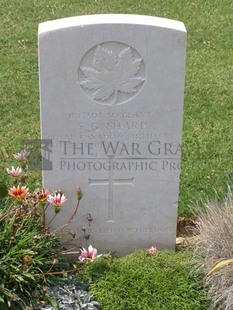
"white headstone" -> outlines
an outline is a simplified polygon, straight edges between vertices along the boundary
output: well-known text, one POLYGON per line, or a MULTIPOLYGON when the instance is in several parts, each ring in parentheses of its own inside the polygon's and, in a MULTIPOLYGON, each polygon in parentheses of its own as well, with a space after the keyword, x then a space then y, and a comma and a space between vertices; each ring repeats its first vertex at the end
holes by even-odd
MULTIPOLYGON (((53 144, 49 160, 44 159, 43 183, 50 190, 61 188, 68 198, 52 227, 61 226, 72 213, 76 204, 75 187, 80 184, 84 194, 78 215, 90 213, 93 219, 89 228, 85 218, 69 226, 78 236, 82 236, 81 228, 85 225, 90 233, 89 243, 101 252, 108 250, 123 255, 140 248, 147 248, 153 245, 161 249, 172 249, 175 245, 178 199, 184 86, 186 31, 182 22, 154 17, 134 15, 93 15, 68 18, 43 23, 39 25, 39 54, 42 139, 51 139, 53 144)), ((53 209, 49 207, 47 217, 51 218, 53 209)))

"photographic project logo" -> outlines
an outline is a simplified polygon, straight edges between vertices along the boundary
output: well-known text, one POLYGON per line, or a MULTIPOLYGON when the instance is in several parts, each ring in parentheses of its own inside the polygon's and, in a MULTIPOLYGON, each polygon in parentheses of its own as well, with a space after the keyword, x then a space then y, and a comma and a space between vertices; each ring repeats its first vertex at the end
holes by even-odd
POLYGON ((28 160, 29 169, 32 170, 46 170, 48 171, 53 169, 53 164, 51 159, 52 149, 52 139, 45 139, 39 140, 41 139, 36 139, 34 140, 23 140, 22 143, 22 147, 30 152, 30 154, 28 160))

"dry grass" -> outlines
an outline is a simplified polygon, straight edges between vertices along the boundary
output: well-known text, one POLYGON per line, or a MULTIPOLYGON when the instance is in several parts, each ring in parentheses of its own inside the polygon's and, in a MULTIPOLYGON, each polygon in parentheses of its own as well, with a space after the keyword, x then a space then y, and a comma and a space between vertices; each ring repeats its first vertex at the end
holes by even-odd
MULTIPOLYGON (((206 274, 218 263, 224 260, 233 258, 233 195, 229 187, 229 190, 224 202, 220 204, 217 200, 213 202, 208 201, 205 206, 205 210, 202 210, 196 224, 196 233, 200 234, 200 240, 197 244, 196 247, 199 259, 201 254, 202 259, 199 264, 206 274)), ((233 263, 231 262, 215 270, 205 277, 206 285, 212 301, 211 309, 216 309, 233 310, 233 263)))

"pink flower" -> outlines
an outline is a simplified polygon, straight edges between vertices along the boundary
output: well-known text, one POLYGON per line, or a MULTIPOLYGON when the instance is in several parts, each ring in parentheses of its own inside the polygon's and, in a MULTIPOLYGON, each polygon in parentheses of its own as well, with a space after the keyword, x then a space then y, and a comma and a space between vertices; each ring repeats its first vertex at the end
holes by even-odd
POLYGON ((27 196, 29 189, 25 186, 20 187, 18 184, 17 189, 14 185, 8 192, 10 196, 11 195, 13 197, 18 201, 22 201, 27 196))
POLYGON ((20 162, 26 162, 28 159, 28 157, 30 153, 29 151, 24 150, 19 153, 13 155, 14 158, 20 162))
POLYGON ((58 213, 59 213, 62 206, 67 200, 65 195, 63 193, 59 192, 55 192, 53 195, 49 195, 47 200, 49 200, 47 201, 55 206, 55 212, 58 213))
POLYGON ((79 257, 77 258, 82 262, 86 259, 90 261, 94 261, 97 258, 102 256, 102 254, 98 255, 97 254, 97 249, 93 248, 92 245, 90 245, 87 251, 85 248, 81 248, 81 253, 79 257))
POLYGON ((13 165, 11 169, 7 169, 9 168, 5 169, 7 170, 7 173, 13 177, 17 177, 21 175, 22 173, 22 168, 19 167, 15 168, 14 169, 13 165))
POLYGON ((157 252, 157 248, 153 246, 148 250, 149 254, 155 254, 157 252))

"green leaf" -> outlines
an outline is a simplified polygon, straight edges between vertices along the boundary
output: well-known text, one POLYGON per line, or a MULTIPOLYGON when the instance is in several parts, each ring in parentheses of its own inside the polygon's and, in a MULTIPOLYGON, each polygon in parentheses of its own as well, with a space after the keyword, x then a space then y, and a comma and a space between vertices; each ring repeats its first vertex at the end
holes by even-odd
POLYGON ((8 190, 6 184, 5 184, 1 182, 0 185, 0 199, 1 199, 5 198, 8 194, 8 190))
POLYGON ((8 310, 9 309, 6 305, 6 304, 2 298, 0 296, 0 309, 3 310, 8 310))
POLYGON ((58 310, 58 305, 55 298, 50 294, 46 293, 48 294, 45 294, 45 296, 51 304, 56 310, 58 310))

